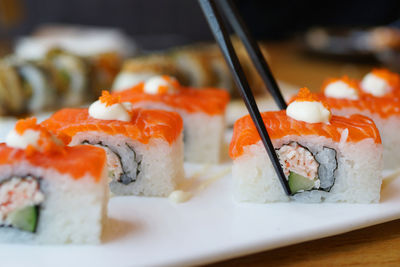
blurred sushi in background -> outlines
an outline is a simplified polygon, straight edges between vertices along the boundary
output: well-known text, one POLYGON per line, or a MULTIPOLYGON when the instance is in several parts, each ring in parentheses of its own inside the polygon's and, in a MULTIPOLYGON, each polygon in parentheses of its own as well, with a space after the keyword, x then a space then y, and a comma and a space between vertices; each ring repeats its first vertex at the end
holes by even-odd
POLYGON ((385 69, 375 69, 365 75, 361 81, 351 79, 346 76, 341 78, 327 79, 323 85, 320 96, 331 108, 333 113, 340 116, 349 116, 353 114, 361 114, 370 117, 375 123, 380 132, 382 139, 383 149, 384 167, 389 169, 398 168, 400 157, 399 151, 400 147, 400 142, 398 136, 400 129, 400 75, 385 69))
MULTIPOLYGON (((234 99, 239 97, 233 78, 227 65, 217 45, 210 43, 199 43, 197 44, 174 48, 161 53, 145 55, 128 59, 115 80, 113 86, 113 91, 120 91, 129 88, 147 80, 152 76, 159 75, 168 75, 176 77, 182 85, 198 88, 212 87, 227 90, 234 99)), ((249 58, 245 50, 236 37, 233 37, 233 42, 245 72, 249 80, 251 88, 257 96, 267 91, 263 84, 249 58)), ((261 45, 262 50, 265 57, 268 56, 265 46, 261 45)))
POLYGON ((50 50, 45 59, 47 65, 49 66, 55 82, 56 87, 62 97, 61 106, 76 106, 85 103, 89 97, 89 67, 84 59, 70 53, 59 50, 50 50))
POLYGON ((66 106, 79 106, 97 98, 100 94, 101 90, 110 88, 112 82, 118 70, 122 60, 112 54, 99 55, 93 58, 84 58, 59 49, 53 49, 48 52, 45 58, 38 60, 27 60, 18 58, 14 56, 7 57, 0 60, 0 116, 17 116, 51 110, 66 106))
POLYGON ((175 64, 172 58, 160 53, 159 53, 127 59, 124 63, 121 72, 117 76, 113 83, 112 88, 113 91, 120 91, 125 90, 142 82, 154 76, 162 74, 176 77, 180 81, 185 83, 183 75, 175 64))
POLYGON ((20 38, 15 45, 15 53, 0 59, 0 116, 21 116, 26 114, 42 112, 68 106, 72 107, 82 105, 94 100, 100 95, 102 90, 111 88, 112 83, 120 69, 124 58, 133 54, 136 48, 132 41, 117 30, 113 29, 93 28, 73 26, 52 25, 41 27, 29 37, 20 38))
POLYGON ((302 46, 308 53, 316 55, 319 57, 340 60, 344 59, 350 62, 363 61, 379 62, 392 69, 400 72, 400 20, 397 20, 387 25, 383 25, 376 27, 359 27, 355 28, 347 27, 328 27, 330 28, 318 27, 312 28, 307 31, 302 38, 303 39, 302 46))
POLYGON ((20 37, 15 44, 15 53, 17 57, 32 60, 39 60, 45 57, 49 50, 56 48, 63 50, 81 57, 94 57, 100 54, 112 52, 116 53, 124 59, 135 54, 137 48, 135 43, 120 30, 115 28, 98 27, 79 25, 57 24, 45 24, 38 27, 31 35, 20 37))
POLYGON ((25 103, 28 92, 24 93, 22 81, 15 65, 10 62, 6 60, 0 61, 0 104, 1 102, 0 111, 1 115, 13 114, 17 114, 20 112, 24 112, 25 108, 25 103))
MULTIPOLYGON (((0 116, 22 116, 26 114, 42 112, 64 107, 72 107, 84 105, 96 99, 100 96, 102 90, 119 91, 128 89, 154 76, 165 75, 176 77, 182 85, 194 88, 220 88, 228 91, 233 98, 238 98, 239 94, 229 69, 217 45, 212 43, 202 43, 172 48, 165 51, 159 51, 132 57, 137 51, 136 44, 117 30, 76 26, 48 25, 41 27, 28 37, 19 38, 15 46, 15 53, 0 60, 0 116)), ((266 89, 253 66, 243 46, 236 37, 233 37, 235 48, 254 93, 258 95, 265 93, 266 89)), ((265 46, 261 45, 264 55, 268 57, 265 46)))

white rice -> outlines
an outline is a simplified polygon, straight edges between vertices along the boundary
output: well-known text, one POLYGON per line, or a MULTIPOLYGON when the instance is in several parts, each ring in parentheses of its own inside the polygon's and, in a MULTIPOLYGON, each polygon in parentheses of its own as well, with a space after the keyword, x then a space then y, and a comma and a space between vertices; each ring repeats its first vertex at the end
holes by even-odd
POLYGON ((181 109, 171 107, 162 103, 150 102, 134 103, 134 107, 149 108, 159 109, 177 112, 182 117, 184 126, 184 157, 185 161, 199 163, 206 163, 215 164, 219 163, 221 156, 222 143, 225 129, 225 114, 213 115, 208 115, 207 113, 197 112, 190 113, 181 109))
POLYGON ((337 115, 342 116, 348 116, 352 114, 361 114, 370 118, 374 121, 379 131, 382 140, 383 148, 383 153, 384 169, 395 169, 400 167, 400 140, 399 136, 400 130, 400 116, 396 115, 391 116, 385 119, 381 117, 376 113, 372 113, 367 110, 360 111, 360 110, 353 108, 346 108, 342 109, 333 109, 332 112, 337 115))
MULTIPOLYGON (((315 153, 322 150, 324 146, 337 150, 337 156, 338 167, 335 174, 335 183, 329 192, 313 190, 313 191, 295 194, 291 199, 296 201, 307 202, 323 202, 378 203, 380 198, 380 190, 382 179, 382 168, 383 164, 382 155, 382 145, 375 143, 373 139, 365 139, 356 143, 346 143, 347 133, 345 130, 342 134, 342 140, 338 143, 324 137, 316 136, 287 136, 281 139, 273 140, 274 146, 278 148, 287 143, 294 141, 308 148, 311 152, 315 153)), ((240 157, 235 159, 233 167, 234 197, 237 201, 260 202, 259 203, 289 201, 290 199, 285 193, 274 170, 261 141, 256 144, 244 147, 244 153, 240 157)))
POLYGON ((103 224, 106 218, 107 210, 108 196, 106 168, 104 168, 101 180, 97 182, 88 174, 79 179, 72 178, 67 174, 61 174, 53 169, 46 169, 39 167, 33 166, 28 163, 22 163, 14 166, 6 165, 0 166, 0 181, 7 179, 12 176, 24 177, 29 175, 42 178, 40 181, 40 188, 45 197, 44 202, 40 206, 37 228, 35 233, 31 233, 13 228, 5 227, 0 227, 0 242, 5 242, 47 244, 78 243, 96 244, 100 243, 103 224))
POLYGON ((184 125, 185 155, 185 160, 191 162, 216 164, 220 161, 222 145, 224 135, 225 123, 225 118, 221 115, 215 115, 211 116, 204 113, 189 113, 181 111, 179 112, 183 119, 184 125))

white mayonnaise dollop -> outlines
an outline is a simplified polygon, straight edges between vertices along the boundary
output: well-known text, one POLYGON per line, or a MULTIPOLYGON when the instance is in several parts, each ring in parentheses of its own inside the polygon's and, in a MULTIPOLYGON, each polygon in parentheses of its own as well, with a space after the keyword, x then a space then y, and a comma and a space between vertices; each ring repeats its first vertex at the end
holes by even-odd
POLYGON ((11 130, 8 134, 6 138, 6 142, 7 146, 16 148, 25 149, 26 149, 28 145, 31 145, 36 148, 38 147, 38 141, 40 137, 40 132, 38 131, 28 129, 21 135, 14 130, 11 130))
POLYGON ((175 81, 176 83, 176 79, 172 77, 158 76, 154 76, 146 81, 144 85, 144 92, 150 94, 156 94, 160 93, 160 87, 165 87, 167 88, 166 93, 176 93, 178 88, 175 87, 173 83, 175 81))
POLYGON ((382 96, 390 92, 392 88, 391 87, 385 80, 377 76, 372 73, 370 73, 365 76, 361 82, 361 86, 362 90, 375 96, 382 96))
POLYGON ((123 104, 125 103, 118 103, 111 105, 107 107, 106 103, 102 103, 99 99, 90 105, 90 106, 88 111, 90 116, 96 119, 109 120, 131 121, 131 116, 127 109, 126 105, 123 104))
POLYGON ((293 119, 310 123, 314 123, 329 122, 331 115, 330 111, 325 107, 324 107, 322 103, 314 101, 295 101, 288 105, 286 110, 286 114, 293 119))
POLYGON ((174 190, 169 196, 169 200, 176 203, 180 203, 188 201, 192 196, 192 194, 191 192, 187 192, 180 190, 174 190))
POLYGON ((358 93, 356 89, 352 87, 348 84, 342 81, 337 81, 331 83, 327 85, 324 92, 325 96, 335 98, 347 99, 356 100, 358 99, 358 93))
POLYGON ((148 79, 154 76, 155 74, 150 72, 136 73, 122 72, 116 77, 112 87, 112 91, 122 91, 130 88, 142 82, 144 82, 148 79))

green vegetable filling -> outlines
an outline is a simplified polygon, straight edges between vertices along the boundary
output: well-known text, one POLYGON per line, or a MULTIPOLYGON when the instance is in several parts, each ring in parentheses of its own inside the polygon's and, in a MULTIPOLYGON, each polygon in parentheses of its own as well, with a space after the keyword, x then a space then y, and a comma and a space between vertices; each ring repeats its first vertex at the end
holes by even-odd
POLYGON ((37 226, 38 214, 38 210, 37 206, 29 206, 15 211, 9 214, 9 221, 11 222, 11 226, 25 231, 31 232, 35 232, 37 226))
POLYGON ((308 178, 298 174, 294 172, 290 172, 289 176, 288 177, 288 183, 292 193, 295 193, 302 190, 306 191, 311 189, 314 187, 315 181, 316 180, 311 180, 308 178))

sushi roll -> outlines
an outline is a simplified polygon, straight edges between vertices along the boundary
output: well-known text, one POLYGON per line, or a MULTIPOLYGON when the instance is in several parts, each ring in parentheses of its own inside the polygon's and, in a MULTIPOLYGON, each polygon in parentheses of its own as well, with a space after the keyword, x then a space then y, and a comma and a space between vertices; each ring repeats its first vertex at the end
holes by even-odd
POLYGON ((14 57, 8 57, 2 61, 7 64, 17 72, 19 83, 23 92, 25 112, 38 112, 46 110, 54 106, 54 104, 57 98, 56 91, 51 81, 47 68, 38 62, 24 60, 14 57))
POLYGON ((101 92, 98 88, 109 88, 120 68, 121 60, 115 53, 105 53, 90 57, 83 57, 68 53, 58 49, 53 49, 48 52, 46 58, 41 58, 37 60, 30 60, 18 58, 17 56, 13 55, 0 59, 0 116, 10 115, 13 116, 18 116, 45 111, 58 107, 67 106, 78 106, 87 103, 96 99, 100 96, 101 92))
MULTIPOLYGON (((160 75, 167 75, 176 77, 182 85, 200 89, 210 87, 223 89, 228 91, 232 97, 236 98, 240 97, 239 93, 235 84, 233 78, 220 50, 216 44, 206 43, 200 43, 172 49, 163 53, 159 53, 137 57, 127 60, 123 66, 121 71, 117 76, 112 87, 112 91, 122 91, 147 80, 153 76, 160 75)), ((254 67, 244 47, 238 38, 233 38, 233 43, 244 71, 249 80, 249 84, 255 94, 262 94, 267 91, 260 77, 254 67)), ((260 48, 264 56, 268 56, 265 46, 260 43, 260 48)))
POLYGON ((208 87, 215 86, 218 81, 217 74, 213 71, 213 67, 212 62, 213 62, 207 52, 200 49, 197 50, 193 49, 185 49, 173 52, 172 58, 173 58, 177 67, 181 73, 183 73, 189 82, 189 85, 195 88, 208 87))
POLYGON ((184 126, 185 160, 192 162, 205 163, 218 163, 220 159, 221 149, 225 127, 225 114, 226 106, 229 100, 229 95, 226 91, 222 90, 207 88, 200 90, 188 87, 182 87, 175 78, 168 76, 156 76, 130 89, 113 94, 119 97, 124 101, 131 103, 133 107, 152 108, 162 109, 176 111, 182 117, 184 126))
POLYGON ((112 86, 112 91, 120 91, 125 90, 140 83, 145 81, 150 78, 157 75, 169 75, 177 77, 184 80, 183 74, 179 71, 174 62, 171 58, 163 55, 151 55, 153 56, 141 57, 133 58, 125 62, 120 73, 116 77, 112 86))
POLYGON ((36 124, 35 118, 17 121, 15 128, 8 135, 5 143, 0 143, 0 242, 12 242, 50 244, 73 243, 86 243, 95 244, 101 242, 102 225, 106 217, 108 197, 106 165, 106 155, 102 149, 96 147, 83 145, 72 147, 65 146, 62 142, 49 133, 46 129, 36 124))
POLYGON ((62 99, 62 106, 77 106, 86 103, 90 97, 89 86, 89 64, 82 58, 77 56, 60 50, 55 49, 48 52, 46 58, 46 64, 50 67, 55 85, 62 99))
POLYGON ((41 124, 71 146, 83 144, 88 144, 100 147, 106 151, 109 176, 109 184, 111 192, 116 195, 168 196, 175 188, 177 184, 183 177, 183 146, 182 137, 183 123, 179 115, 173 112, 158 110, 128 109, 129 104, 120 102, 119 98, 111 95, 107 91, 103 91, 103 95, 88 108, 72 109, 62 109, 41 124))
POLYGON ((275 202, 291 200, 305 202, 323 202, 377 203, 380 198, 380 190, 382 179, 382 146, 379 133, 373 121, 363 115, 352 115, 348 117, 343 117, 332 115, 330 109, 313 94, 303 87, 295 100, 291 102, 286 110, 266 112, 262 113, 262 117, 275 149, 292 193, 290 197, 286 195, 273 168, 250 116, 246 116, 240 119, 235 123, 233 136, 230 146, 230 155, 234 161, 233 166, 234 198, 239 201, 262 202, 275 202))
POLYGON ((208 58, 208 61, 210 65, 209 69, 213 72, 216 78, 215 83, 208 86, 210 86, 222 89, 228 91, 231 97, 235 98, 239 97, 239 92, 236 86, 228 66, 226 63, 220 50, 217 46, 213 45, 203 45, 202 48, 204 56, 208 58))
POLYGON ((354 114, 361 114, 371 118, 375 123, 381 135, 384 151, 383 150, 384 168, 391 169, 399 167, 400 157, 400 141, 398 138, 398 133, 400 129, 400 76, 387 70, 377 69, 365 76, 361 82, 344 77, 337 79, 329 79, 324 83, 320 96, 331 108, 334 115, 347 116, 354 114))
POLYGON ((18 115, 22 114, 26 112, 26 94, 24 91, 22 81, 19 76, 16 68, 15 68, 5 60, 1 60, 0 63, 0 111, 0 115, 18 115))

